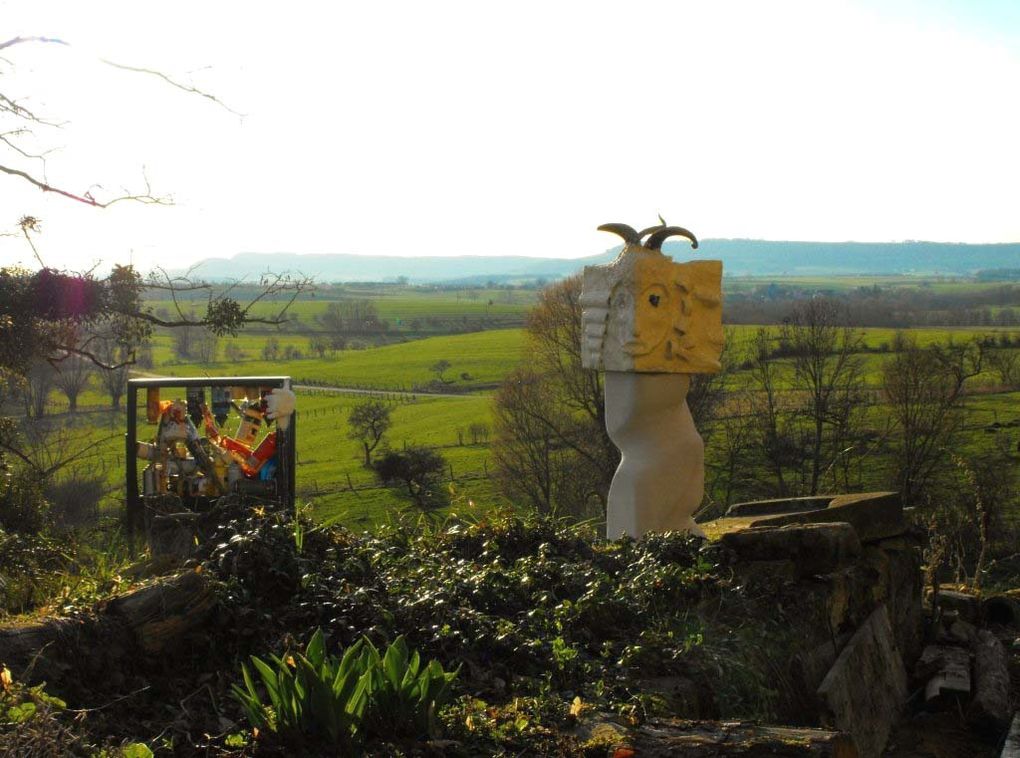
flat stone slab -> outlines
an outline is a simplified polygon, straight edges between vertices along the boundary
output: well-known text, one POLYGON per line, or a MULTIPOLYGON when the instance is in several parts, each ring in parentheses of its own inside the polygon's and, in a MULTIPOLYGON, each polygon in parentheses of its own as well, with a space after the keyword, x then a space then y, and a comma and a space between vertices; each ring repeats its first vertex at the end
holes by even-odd
POLYGON ((726 517, 755 516, 768 516, 802 512, 827 508, 833 499, 834 495, 823 495, 792 498, 784 498, 743 502, 731 505, 726 512, 726 517))
MULTIPOLYGON (((844 522, 851 524, 856 531, 861 542, 871 542, 898 536, 906 532, 901 499, 897 492, 873 492, 844 495, 825 496, 829 503, 824 507, 818 507, 819 497, 795 498, 777 501, 761 501, 739 504, 741 515, 727 516, 701 525, 709 539, 719 539, 722 535, 753 527, 798 524, 844 522), (773 515, 752 514, 756 505, 773 509, 773 515), (799 501, 808 506, 803 510, 790 512, 785 509, 795 507, 799 501), (784 512, 774 512, 779 508, 784 512)), ((729 512, 738 506, 732 506, 729 512)))
POLYGON ((733 552, 741 562, 768 562, 782 560, 791 561, 797 576, 805 576, 832 573, 852 564, 861 554, 862 548, 854 528, 850 524, 836 522, 824 524, 796 524, 781 526, 760 526, 725 534, 719 539, 722 545, 733 552))
POLYGON ((925 686, 925 699, 927 707, 934 710, 953 707, 958 699, 967 699, 971 691, 971 674, 970 653, 967 648, 955 645, 928 645, 914 668, 919 678, 928 680, 925 686))
POLYGON ((980 630, 973 646, 974 656, 974 696, 966 713, 968 724, 974 728, 992 736, 999 736, 1009 724, 1011 716, 1009 705, 1010 680, 1006 653, 1001 643, 995 635, 986 630, 980 630))
POLYGON ((907 678, 902 659, 896 648, 887 610, 883 604, 859 627, 838 657, 817 691, 825 726, 832 726, 851 735, 861 758, 878 758, 884 749, 890 733, 907 699, 907 678))

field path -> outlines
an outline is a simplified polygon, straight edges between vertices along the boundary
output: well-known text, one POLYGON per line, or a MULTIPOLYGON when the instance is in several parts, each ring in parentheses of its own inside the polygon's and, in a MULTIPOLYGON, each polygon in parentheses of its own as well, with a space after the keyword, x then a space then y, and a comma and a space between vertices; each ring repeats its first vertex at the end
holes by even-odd
MULTIPOLYGON (((375 389, 322 385, 315 385, 291 383, 292 390, 321 391, 341 394, 352 394, 369 396, 434 397, 448 397, 459 398, 482 395, 486 393, 472 392, 449 393, 420 391, 416 392, 397 390, 375 389)), ((133 370, 129 372, 132 377, 169 379, 182 378, 202 378, 200 377, 178 377, 133 370)))
POLYGON ((374 396, 431 397, 448 397, 461 398, 471 396, 478 396, 486 393, 468 392, 452 393, 430 392, 421 391, 417 392, 394 390, 385 390, 348 387, 296 384, 291 384, 293 390, 315 390, 338 393, 374 396))

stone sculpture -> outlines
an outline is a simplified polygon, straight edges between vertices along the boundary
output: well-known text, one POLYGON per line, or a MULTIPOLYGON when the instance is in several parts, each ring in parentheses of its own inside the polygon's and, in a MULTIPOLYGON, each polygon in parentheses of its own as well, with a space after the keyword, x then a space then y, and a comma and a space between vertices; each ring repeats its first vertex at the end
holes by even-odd
POLYGON ((607 224, 598 228, 622 236, 625 246, 619 257, 608 265, 584 267, 581 299, 583 326, 582 363, 587 368, 605 370, 606 427, 610 437, 623 455, 611 485, 607 506, 607 536, 614 539, 624 533, 636 538, 648 531, 685 530, 701 534, 692 517, 704 494, 704 447, 686 402, 692 374, 718 372, 723 342, 721 315, 721 261, 675 262, 660 249, 669 236, 684 236, 697 248, 697 238, 684 228, 661 225, 638 232, 624 224, 607 224))

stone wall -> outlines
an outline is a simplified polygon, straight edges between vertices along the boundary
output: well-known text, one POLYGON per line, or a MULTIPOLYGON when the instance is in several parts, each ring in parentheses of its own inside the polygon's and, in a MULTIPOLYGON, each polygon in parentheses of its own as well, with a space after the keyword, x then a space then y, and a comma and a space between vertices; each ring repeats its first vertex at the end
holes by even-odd
POLYGON ((879 756, 907 698, 907 674, 922 650, 923 632, 920 540, 908 529, 897 493, 869 493, 861 495, 763 501, 733 505, 725 517, 703 525, 710 536, 717 540, 739 581, 775 587, 776 602, 795 603, 793 637, 797 644, 789 653, 786 672, 804 712, 787 715, 804 723, 831 727, 850 734, 861 757, 879 756))

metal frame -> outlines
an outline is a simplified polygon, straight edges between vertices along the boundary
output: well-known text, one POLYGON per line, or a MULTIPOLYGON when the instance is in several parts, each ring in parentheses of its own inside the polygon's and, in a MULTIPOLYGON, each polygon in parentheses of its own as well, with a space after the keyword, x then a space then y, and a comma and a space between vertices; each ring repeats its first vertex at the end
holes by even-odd
MULTIPOLYGON (((235 376, 231 377, 166 377, 129 379, 127 389, 126 478, 127 494, 126 500, 128 537, 133 546, 137 529, 142 523, 142 497, 139 491, 136 450, 137 442, 137 413, 139 389, 170 387, 181 388, 195 387, 252 386, 278 388, 288 386, 292 378, 285 376, 235 376)), ((278 442, 277 449, 281 452, 279 464, 281 475, 276 479, 281 487, 279 497, 283 503, 293 507, 295 496, 296 440, 297 411, 294 412, 288 431, 277 430, 278 436, 283 438, 283 445, 278 442)))

